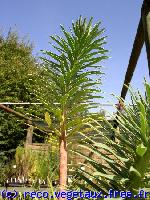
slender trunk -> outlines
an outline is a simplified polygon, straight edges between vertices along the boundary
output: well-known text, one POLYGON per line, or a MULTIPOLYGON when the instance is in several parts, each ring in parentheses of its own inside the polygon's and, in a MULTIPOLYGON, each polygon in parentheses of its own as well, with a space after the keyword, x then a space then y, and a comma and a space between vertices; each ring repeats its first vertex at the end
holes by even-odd
MULTIPOLYGON (((60 147, 59 145, 60 151, 60 157, 59 172, 59 180, 60 188, 60 192, 66 191, 67 181, 67 154, 66 143, 66 139, 64 138, 60 138, 60 145, 59 143, 60 147)), ((60 197, 59 200, 66 200, 66 198, 64 198, 60 197)))
MULTIPOLYGON (((59 178, 60 192, 64 192, 66 191, 67 181, 67 144, 66 137, 65 120, 65 113, 64 111, 62 118, 63 119, 61 125, 61 136, 59 140, 59 149, 60 153, 59 168, 59 178)), ((66 198, 64 198, 60 197, 59 200, 66 200, 66 198)))

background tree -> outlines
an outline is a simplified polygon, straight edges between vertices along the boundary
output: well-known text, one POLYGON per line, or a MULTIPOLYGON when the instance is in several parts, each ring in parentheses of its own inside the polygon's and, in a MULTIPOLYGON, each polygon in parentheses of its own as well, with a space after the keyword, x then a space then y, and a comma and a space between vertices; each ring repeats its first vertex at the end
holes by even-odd
MULTIPOLYGON (((42 71, 38 64, 36 59, 32 54, 32 46, 29 42, 19 38, 17 33, 10 30, 8 34, 5 38, 3 35, 0 35, 0 103, 5 102, 37 102, 36 98, 33 92, 34 88, 39 86, 37 80, 38 76, 41 76, 42 71)), ((15 150, 18 145, 23 140, 26 135, 26 127, 25 122, 19 119, 13 115, 2 110, 0 110, 0 160, 11 160, 15 152, 15 150)), ((9 107, 21 112, 30 116, 33 115, 39 115, 42 110, 40 106, 36 105, 37 106, 26 105, 22 106, 8 105, 9 107)))
POLYGON ((51 45, 59 52, 55 53, 51 51, 44 51, 46 57, 42 58, 44 62, 44 66, 46 71, 49 78, 47 82, 44 79, 45 84, 45 90, 43 98, 44 100, 43 102, 49 111, 52 115, 51 118, 47 112, 45 116, 47 122, 49 126, 53 127, 53 133, 56 134, 59 139, 60 159, 60 190, 64 190, 67 184, 67 141, 72 134, 78 133, 81 128, 83 128, 83 122, 90 118, 92 114, 85 111, 98 106, 94 103, 94 99, 101 98, 100 94, 101 78, 101 74, 102 74, 100 65, 97 63, 107 58, 105 55, 106 51, 101 47, 105 43, 104 39, 106 38, 101 36, 105 29, 99 29, 100 23, 95 24, 97 25, 92 26, 92 17, 89 22, 88 22, 80 17, 77 21, 72 23, 72 28, 70 32, 67 32, 63 26, 60 27, 63 33, 63 37, 56 35, 50 38, 56 43, 51 45), (58 121, 57 126, 53 124, 53 120, 57 120, 58 121))

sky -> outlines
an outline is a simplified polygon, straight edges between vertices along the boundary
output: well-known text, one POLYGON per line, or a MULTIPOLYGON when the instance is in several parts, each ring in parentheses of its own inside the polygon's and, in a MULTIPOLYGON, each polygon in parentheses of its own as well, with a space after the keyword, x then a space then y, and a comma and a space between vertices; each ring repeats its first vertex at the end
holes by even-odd
MULTIPOLYGON (((107 36, 105 48, 109 51, 108 55, 110 58, 103 63, 104 69, 105 74, 102 79, 102 84, 103 98, 99 103, 117 103, 116 99, 112 97, 112 93, 118 96, 120 95, 131 52, 133 43, 140 17, 140 11, 143 0, 62 0, 1 0, 0 13, 1 13, 0 22, 0 30, 5 34, 9 31, 10 27, 18 32, 21 37, 26 37, 33 43, 34 47, 33 55, 34 54, 38 56, 41 54, 41 50, 46 50, 51 49, 49 42, 50 40, 49 36, 52 35, 57 34, 61 35, 60 28, 60 24, 63 24, 67 28, 71 26, 71 22, 76 20, 81 15, 89 19, 92 15, 94 18, 93 23, 100 21, 102 22, 101 27, 106 29, 104 35, 107 36)), ((134 89, 138 89, 143 92, 144 91, 143 82, 145 76, 148 81, 148 66, 144 46, 137 66, 131 84, 134 89)), ((110 112, 114 112, 113 108, 109 107, 104 107, 110 112)), ((129 94, 126 99, 129 101, 129 94)))

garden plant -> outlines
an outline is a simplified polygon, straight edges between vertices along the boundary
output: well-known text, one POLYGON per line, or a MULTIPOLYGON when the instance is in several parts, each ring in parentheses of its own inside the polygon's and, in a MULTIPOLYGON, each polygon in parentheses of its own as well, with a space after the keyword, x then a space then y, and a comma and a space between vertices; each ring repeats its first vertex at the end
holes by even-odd
MULTIPOLYGON (((102 132, 96 128, 91 124, 89 124, 97 133, 103 140, 103 142, 99 143, 95 141, 93 136, 88 137, 84 134, 84 139, 81 146, 96 155, 97 155, 97 160, 93 157, 88 157, 82 153, 77 151, 78 154, 86 159, 85 170, 79 169, 78 172, 78 180, 77 177, 74 183, 74 187, 79 188, 85 191, 90 191, 88 190, 97 191, 102 191, 104 195, 108 195, 109 189, 120 191, 129 191, 133 193, 131 194, 137 195, 140 189, 147 191, 150 187, 150 120, 150 84, 145 81, 145 96, 142 96, 142 94, 134 92, 130 90, 131 94, 132 104, 133 105, 125 106, 123 113, 118 113, 119 132, 116 132, 115 141, 111 140, 109 136, 106 136, 104 132, 102 132)), ((113 132, 113 127, 108 121, 104 121, 110 126, 113 132)), ((130 199, 135 199, 132 195, 130 199)), ((119 196, 118 194, 118 198, 123 199, 119 196)), ((136 198, 140 198, 138 195, 136 198)), ((102 126, 99 124, 100 128, 102 126)))

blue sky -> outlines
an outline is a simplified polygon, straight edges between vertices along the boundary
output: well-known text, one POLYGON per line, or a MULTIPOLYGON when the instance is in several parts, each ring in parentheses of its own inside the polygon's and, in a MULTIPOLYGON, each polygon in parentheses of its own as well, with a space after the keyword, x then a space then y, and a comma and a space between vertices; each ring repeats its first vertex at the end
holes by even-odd
MULTIPOLYGON (((92 16, 94 17, 94 22, 101 21, 103 26, 106 30, 104 35, 107 35, 107 45, 104 47, 109 50, 109 54, 110 58, 102 64, 105 66, 104 72, 107 73, 103 79, 103 84, 102 89, 105 93, 104 98, 100 103, 109 102, 115 103, 118 102, 109 95, 114 92, 116 95, 120 95, 121 90, 131 51, 137 27, 140 17, 140 9, 142 4, 142 0, 71 0, 52 0, 54 1, 46 0, 12 0, 14 1, 6 0, 2 0, 0 8, 1 15, 0 20, 0 28, 4 34, 12 27, 19 32, 20 36, 27 36, 34 45, 34 54, 39 55, 41 49, 49 49, 49 36, 55 34, 61 34, 59 25, 62 24, 67 27, 71 26, 72 20, 76 20, 80 15, 89 18, 92 16)), ((138 88, 143 91, 143 78, 148 76, 148 69, 145 51, 145 47, 144 46, 132 81, 133 88, 138 88)), ((112 111, 109 107, 108 109, 112 111)))

